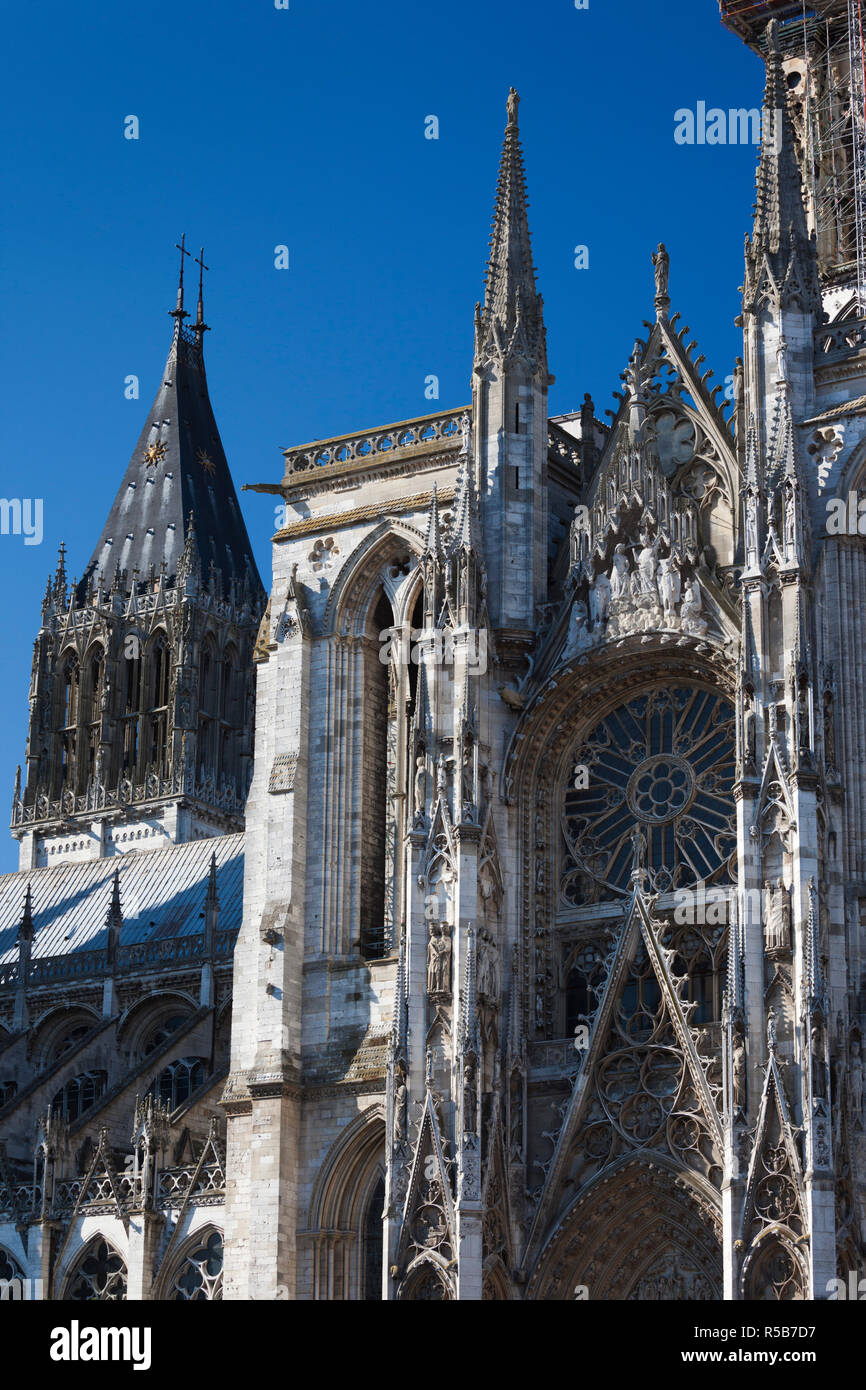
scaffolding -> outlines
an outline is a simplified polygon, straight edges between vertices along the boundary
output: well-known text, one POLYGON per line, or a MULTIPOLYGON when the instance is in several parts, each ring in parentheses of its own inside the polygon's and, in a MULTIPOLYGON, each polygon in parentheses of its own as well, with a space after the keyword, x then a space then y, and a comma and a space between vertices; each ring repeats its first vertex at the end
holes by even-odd
POLYGON ((780 23, 780 41, 790 78, 792 111, 798 131, 802 169, 809 199, 811 220, 816 229, 822 281, 827 288, 851 288, 856 296, 855 313, 866 317, 866 45, 864 41, 865 0, 719 0, 722 22, 758 52, 765 51, 766 25, 774 18, 780 23), (801 63, 799 90, 797 72, 801 63))

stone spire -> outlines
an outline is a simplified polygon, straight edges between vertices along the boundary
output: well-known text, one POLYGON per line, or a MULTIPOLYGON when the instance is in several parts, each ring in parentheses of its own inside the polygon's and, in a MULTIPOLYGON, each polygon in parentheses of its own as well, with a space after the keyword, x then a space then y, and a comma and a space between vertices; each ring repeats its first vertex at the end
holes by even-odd
POLYGON ((787 101, 787 86, 778 39, 778 21, 772 20, 767 28, 766 84, 762 116, 762 142, 756 182, 756 200, 752 235, 746 242, 747 276, 746 299, 760 293, 763 270, 768 267, 778 293, 792 293, 806 309, 820 302, 814 240, 808 229, 801 171, 796 151, 796 138, 787 101))
POLYGON ((492 357, 499 359, 517 357, 546 370, 546 338, 543 319, 543 300, 537 292, 528 221, 528 203, 518 121, 519 96, 513 87, 507 102, 508 117, 498 179, 486 280, 484 307, 476 317, 476 360, 492 357))

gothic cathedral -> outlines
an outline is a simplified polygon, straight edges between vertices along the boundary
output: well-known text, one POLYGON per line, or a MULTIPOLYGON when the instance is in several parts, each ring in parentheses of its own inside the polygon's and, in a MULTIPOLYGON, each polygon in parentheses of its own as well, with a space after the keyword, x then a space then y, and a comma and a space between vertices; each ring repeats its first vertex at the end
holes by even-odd
POLYGON ((162 383, 83 578, 68 582, 63 555, 46 592, 31 673, 29 738, 11 812, 21 869, 0 879, 0 1279, 23 1278, 48 1299, 467 1300, 824 1300, 866 1257, 863 1037, 866 1016, 866 544, 857 524, 866 478, 866 282, 860 153, 850 111, 864 95, 845 43, 847 1, 825 0, 826 24, 753 23, 733 0, 725 18, 767 62, 754 225, 745 245, 741 357, 725 394, 672 306, 670 256, 654 252, 654 316, 629 354, 616 413, 601 423, 588 395, 580 412, 551 418, 544 313, 533 264, 516 91, 509 95, 483 304, 475 308, 472 401, 456 409, 286 450, 284 477, 255 486, 280 504, 269 597, 261 586, 207 392, 202 294, 189 327, 182 281, 162 383), (848 107, 825 103, 829 44, 848 107), (839 195, 839 168, 851 170, 853 197, 839 195))

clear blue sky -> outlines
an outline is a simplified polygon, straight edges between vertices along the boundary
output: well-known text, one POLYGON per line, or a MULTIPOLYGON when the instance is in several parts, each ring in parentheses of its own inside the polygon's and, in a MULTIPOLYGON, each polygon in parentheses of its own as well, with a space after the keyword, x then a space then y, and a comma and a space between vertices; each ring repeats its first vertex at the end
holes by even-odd
MULTIPOLYGON (((571 0, 439 0, 433 5, 380 0, 293 0, 287 12, 267 0, 155 0, 132 4, 47 1, 7 9, 3 106, 2 379, 4 387, 2 496, 44 498, 44 540, 38 547, 0 536, 4 668, 0 766, 10 801, 15 764, 23 759, 31 652, 46 578, 64 538, 72 574, 85 566, 153 397, 168 346, 180 233, 206 252, 207 369, 216 416, 237 486, 281 477, 281 447, 468 402, 474 302, 480 297, 508 86, 518 87, 536 265, 547 310, 553 414, 576 408, 588 390, 602 415, 652 303, 651 248, 664 239, 672 255, 671 294, 721 381, 733 369, 743 238, 750 221, 756 152, 751 146, 685 147, 674 142, 674 111, 701 102, 725 108, 760 105, 761 62, 720 26, 716 0, 595 0, 578 12, 571 0), (139 375, 141 399, 124 399, 124 377, 139 375), (290 247, 290 270, 273 268, 278 243, 290 247), (424 139, 425 116, 439 116, 440 140, 424 139), (440 402, 424 400, 424 381, 439 376, 440 402), (140 140, 124 140, 124 117, 140 120, 140 140), (577 244, 589 247, 590 269, 572 266, 577 244)), ((273 498, 246 493, 241 499, 265 584, 269 584, 273 498)), ((0 832, 0 870, 17 867, 16 846, 0 832)))

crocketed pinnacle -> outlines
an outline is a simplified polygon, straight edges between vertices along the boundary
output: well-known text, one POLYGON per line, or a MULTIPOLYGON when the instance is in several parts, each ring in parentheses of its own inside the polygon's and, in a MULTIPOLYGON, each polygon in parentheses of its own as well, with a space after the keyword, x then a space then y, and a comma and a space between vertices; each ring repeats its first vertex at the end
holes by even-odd
POLYGON ((762 139, 756 184, 756 203, 752 236, 747 242, 747 256, 754 283, 760 279, 760 271, 765 258, 779 289, 794 276, 803 291, 812 280, 812 291, 817 290, 815 251, 808 228, 801 170, 796 151, 796 139, 787 99, 787 86, 778 39, 778 23, 774 19, 767 27, 766 82, 762 121, 762 139))
POLYGON ((492 226, 484 305, 477 327, 478 336, 477 355, 518 356, 539 364, 547 363, 542 298, 537 292, 528 221, 528 203, 518 121, 519 96, 512 87, 508 101, 508 117, 500 166, 492 226))

